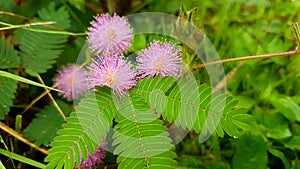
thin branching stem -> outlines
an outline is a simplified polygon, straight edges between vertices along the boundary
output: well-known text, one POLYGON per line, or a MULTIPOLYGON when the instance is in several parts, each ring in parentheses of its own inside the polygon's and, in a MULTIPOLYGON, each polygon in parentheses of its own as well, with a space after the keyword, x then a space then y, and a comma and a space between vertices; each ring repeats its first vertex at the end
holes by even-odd
POLYGON ((58 31, 48 30, 34 29, 27 27, 29 28, 23 28, 29 31, 36 32, 44 33, 53 34, 60 34, 74 36, 82 36, 87 34, 85 33, 76 33, 64 31, 58 31))
MULTIPOLYGON (((38 96, 30 102, 30 104, 26 106, 26 108, 20 113, 23 114, 29 110, 34 104, 42 98, 48 93, 51 91, 48 90, 46 91, 45 91, 38 96)), ((80 65, 80 69, 81 69, 89 63, 87 61, 85 62, 80 65)), ((60 82, 58 83, 53 85, 52 88, 55 88, 58 84, 59 86, 60 82)))
POLYGON ((64 31, 49 30, 35 29, 30 27, 33 26, 44 26, 54 24, 57 22, 53 22, 49 21, 51 22, 40 22, 32 23, 17 25, 13 25, 8 23, 2 22, 0 22, 0 24, 5 26, 7 27, 0 28, 0 31, 12 29, 17 29, 19 28, 34 32, 46 33, 51 34, 60 34, 74 36, 79 36, 86 35, 86 33, 76 33, 64 31))
MULTIPOLYGON (((86 33, 78 33, 68 32, 66 31, 52 26, 51 24, 56 23, 54 22, 50 24, 41 24, 41 26, 48 27, 48 28, 56 30, 56 31, 47 30, 35 29, 30 28, 30 26, 37 26, 32 24, 36 24, 35 23, 19 25, 14 25, 3 22, 0 22, 0 24, 7 26, 9 27, 0 28, 0 30, 6 30, 11 29, 22 28, 31 31, 35 32, 39 32, 51 34, 63 34, 77 37, 79 36, 86 35, 86 33)), ((31 19, 21 15, 16 14, 9 12, 4 11, 0 11, 0 15, 7 15, 18 18, 32 22, 36 22, 35 21, 31 19)), ((44 23, 42 22, 37 22, 40 23, 44 23)), ((43 22, 46 23, 48 22, 43 22)), ((50 23, 49 21, 48 23, 50 23)))
MULTIPOLYGON (((58 111, 59 113, 63 118, 64 119, 66 119, 66 117, 61 109, 51 94, 47 88, 45 88, 45 92, 46 90, 49 97, 52 101, 54 105, 58 111)), ((41 82, 39 83, 42 83, 44 86, 45 84, 40 75, 36 76, 39 78, 37 79, 41 82)))
MULTIPOLYGON (((9 150, 4 140, 0 134, 0 142, 5 146, 3 147, 7 150, 5 151, 9 151, 9 150)), ((15 164, 12 158, 11 161, 11 162, 14 168, 16 168, 15 164)))
POLYGON ((256 59, 260 59, 276 57, 290 56, 291 55, 298 54, 300 53, 300 49, 295 50, 286 52, 275 53, 271 54, 267 54, 259 55, 249 56, 236 58, 232 58, 228 59, 220 60, 212 62, 210 62, 203 64, 196 65, 191 68, 194 70, 195 70, 208 66, 224 63, 240 61, 251 60, 256 59))
POLYGON ((213 92, 215 92, 222 89, 226 86, 227 81, 230 81, 235 75, 241 67, 245 65, 245 62, 242 62, 238 65, 225 76, 213 89, 213 92))
POLYGON ((40 22, 32 23, 17 25, 13 25, 8 23, 2 22, 0 22, 1 25, 8 26, 6 27, 0 28, 0 31, 5 30, 13 29, 22 28, 27 29, 32 26, 47 25, 55 24, 57 22, 53 22, 49 21, 51 22, 40 22))
POLYGON ((0 15, 7 15, 17 18, 25 20, 29 20, 31 19, 24 16, 9 12, 5 11, 0 11, 0 15))
MULTIPOLYGON (((29 110, 34 104, 42 98, 48 93, 51 91, 48 90, 46 91, 45 91, 38 96, 30 102, 30 104, 26 106, 26 108, 20 113, 23 114, 29 110)), ((56 84, 51 87, 54 88, 58 85, 56 84)))
POLYGON ((48 155, 48 151, 45 149, 40 147, 33 143, 29 141, 25 138, 19 133, 12 129, 8 126, 1 122, 0 123, 0 128, 4 131, 8 133, 19 140, 33 148, 43 153, 44 154, 48 155))

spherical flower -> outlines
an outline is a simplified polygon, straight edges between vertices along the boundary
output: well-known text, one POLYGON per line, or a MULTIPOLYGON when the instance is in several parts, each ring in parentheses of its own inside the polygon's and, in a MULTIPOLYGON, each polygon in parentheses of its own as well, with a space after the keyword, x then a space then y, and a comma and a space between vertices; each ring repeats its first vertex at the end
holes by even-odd
POLYGON ((87 91, 88 87, 87 85, 85 71, 78 66, 76 65, 71 65, 69 66, 63 67, 58 73, 54 79, 54 83, 55 83, 57 89, 58 89, 64 92, 61 92, 57 94, 59 95, 70 101, 73 99, 76 99, 80 97, 87 91))
POLYGON ((113 89, 113 91, 117 93, 120 96, 133 87, 136 83, 136 78, 135 80, 136 73, 135 71, 131 69, 131 64, 125 61, 122 56, 120 58, 120 56, 109 54, 111 55, 104 55, 103 57, 99 57, 93 60, 92 64, 87 68, 88 70, 88 75, 89 87, 92 88, 95 86, 107 86, 113 89))
POLYGON ((132 31, 126 18, 118 16, 116 14, 112 17, 108 14, 103 14, 95 17, 95 21, 91 22, 91 27, 89 28, 88 35, 88 41, 93 52, 97 55, 105 54, 110 53, 118 53, 120 54, 126 52, 127 50, 130 46, 131 42, 133 39, 132 31))
POLYGON ((179 50, 176 50, 174 45, 171 44, 166 42, 167 43, 163 43, 156 41, 152 43, 152 44, 142 51, 140 53, 137 59, 138 65, 137 67, 139 71, 139 76, 140 74, 142 79, 143 78, 147 76, 154 76, 159 74, 162 76, 175 76, 175 77, 179 76, 181 70, 182 64, 182 59, 181 59, 179 50))
MULTIPOLYGON (((104 148, 104 143, 100 145, 99 148, 94 150, 94 154, 92 156, 89 152, 88 155, 87 161, 86 159, 85 162, 83 158, 81 158, 80 167, 78 166, 74 167, 77 169, 79 168, 82 169, 90 169, 95 168, 97 164, 103 163, 103 160, 105 156, 106 152, 104 148)), ((76 163, 76 160, 75 161, 76 163)))

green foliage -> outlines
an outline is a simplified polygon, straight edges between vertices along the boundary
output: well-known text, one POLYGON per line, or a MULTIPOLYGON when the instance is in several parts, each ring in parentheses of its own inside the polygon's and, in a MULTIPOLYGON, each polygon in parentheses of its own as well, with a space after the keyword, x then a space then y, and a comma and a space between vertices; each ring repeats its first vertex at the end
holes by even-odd
POLYGON ((254 113, 253 114, 259 124, 261 124, 261 131, 266 134, 267 137, 277 139, 282 139, 287 138, 291 136, 291 132, 288 126, 288 121, 284 119, 284 118, 281 114, 276 111, 268 109, 256 109, 254 113))
POLYGON ((179 160, 179 164, 183 167, 178 167, 181 169, 230 169, 230 165, 226 163, 220 162, 215 161, 213 162, 204 163, 202 159, 198 157, 188 156, 181 156, 179 160))
POLYGON ((287 158, 285 157, 284 153, 281 152, 281 151, 274 149, 268 149, 269 152, 273 155, 279 158, 280 158, 284 165, 285 169, 290 169, 291 167, 289 162, 287 158))
MULTIPOLYGON (((176 157, 174 153, 170 151, 173 147, 167 129, 159 118, 160 114, 170 121, 175 121, 175 124, 184 128, 193 129, 199 133, 202 128, 205 121, 210 114, 222 113, 218 110, 223 110, 219 104, 226 96, 218 94, 214 98, 210 88, 204 85, 199 86, 196 81, 193 82, 185 78, 176 80, 172 77, 163 77, 158 76, 144 79, 138 82, 134 89, 130 91, 129 96, 125 96, 120 98, 113 98, 107 88, 99 88, 96 97, 91 94, 87 95, 80 103, 73 115, 67 119, 67 123, 63 127, 58 133, 59 134, 51 145, 53 147, 49 152, 50 155, 45 159, 50 162, 48 166, 54 167, 56 165, 61 166, 64 164, 66 166, 71 165, 71 161, 59 160, 58 159, 70 159, 75 153, 77 146, 80 150, 85 149, 82 144, 74 145, 74 143, 82 141, 94 141, 99 145, 111 126, 117 109, 118 110, 118 114, 116 120, 117 124, 114 128, 116 132, 113 137, 114 154, 119 155, 117 160, 120 164, 119 168, 150 168, 154 167, 167 168, 176 168, 176 163, 172 158, 176 157), (65 144, 63 148, 60 143, 66 138, 70 138, 70 144, 65 144), (219 106, 210 108, 210 103, 214 103, 219 106), (85 130, 80 126, 79 121, 82 126, 89 124, 85 130), (195 117, 190 118, 192 112, 196 112, 195 117), (78 140, 79 135, 85 135, 80 137, 85 139, 78 140), (70 136, 70 129, 78 132, 73 132, 70 136), (79 120, 73 121, 76 115, 79 120), (200 100, 195 98, 199 94, 200 100), (66 158, 66 154, 71 157, 66 158), (190 87, 198 87, 194 89, 190 87), (103 129, 102 125, 106 126, 103 129), (194 101, 198 102, 197 105, 194 101), (116 109, 114 108, 115 103, 116 109)), ((222 116, 218 127, 211 128, 216 122, 214 117, 212 117, 204 134, 214 134, 213 129, 217 128, 217 134, 223 136, 225 132, 232 136, 238 136, 240 132, 239 128, 248 130, 251 129, 254 122, 252 116, 248 115, 241 109, 233 109, 237 102, 230 99, 224 106, 224 113, 222 116)), ((91 144, 89 150, 92 154, 95 147, 91 144)), ((74 155, 78 158, 78 155, 74 155)))
MULTIPOLYGON (((39 162, 35 161, 31 159, 17 154, 1 149, 0 150, 0 154, 2 154, 9 157, 9 158, 17 160, 22 162, 26 164, 28 164, 35 167, 40 168, 44 168, 45 166, 45 165, 39 162)), ((0 163, 0 167, 2 167, 2 163, 0 163)), ((4 168, 0 168, 2 169, 4 168)))
POLYGON ((237 142, 236 147, 237 151, 235 156, 233 158, 233 168, 236 169, 251 169, 255 168, 259 169, 263 169, 267 168, 267 149, 266 144, 261 136, 252 135, 248 134, 244 134, 237 142))
POLYGON ((50 87, 47 86, 36 82, 20 76, 4 71, 0 70, 0 77, 3 77, 18 81, 32 85, 36 86, 41 87, 52 90, 57 91, 59 92, 60 90, 50 87))
MULTIPOLYGON (((22 67, 24 67, 28 73, 35 76, 39 73, 45 73, 55 62, 55 60, 62 52, 68 37, 67 35, 58 34, 38 33, 23 29, 19 29, 15 31, 15 36, 16 40, 20 43, 21 52, 20 52, 22 67)), ((56 23, 47 27, 37 26, 33 27, 43 30, 51 30, 50 28, 54 29, 63 30, 69 28, 70 24, 69 15, 64 6, 59 8, 60 9, 55 9, 55 3, 50 3, 47 9, 43 8, 38 12, 39 18, 35 18, 38 21, 44 22, 51 21, 56 23)))
MULTIPOLYGON (((50 143, 56 135, 57 130, 61 128, 61 127, 64 122, 64 120, 57 110, 53 103, 51 105, 47 106, 42 110, 38 113, 36 117, 30 124, 23 132, 23 136, 29 139, 30 141, 34 141, 37 146, 39 146, 43 144, 45 146, 49 146, 50 143)), ((73 110, 67 104, 60 100, 56 100, 57 103, 66 116, 70 115, 68 114, 73 110)))
MULTIPOLYGON (((299 144, 300 140, 299 110, 300 100, 300 55, 246 61, 236 70, 237 63, 223 63, 227 77, 226 96, 220 92, 214 92, 206 85, 213 77, 208 77, 204 69, 194 71, 194 76, 204 84, 189 79, 149 78, 142 81, 124 99, 112 98, 109 88, 99 88, 95 94, 89 93, 80 102, 75 111, 66 120, 54 141, 50 145, 49 155, 46 159, 49 168, 73 168, 75 158, 78 166, 80 157, 86 158, 104 139, 113 139, 114 153, 117 157, 108 156, 103 165, 117 165, 121 168, 175 168, 178 162, 179 168, 201 168, 205 169, 222 168, 278 168, 293 169, 300 168, 299 144), (185 130, 189 134, 174 147, 171 143, 171 138, 181 137, 185 130), (184 129, 176 133, 169 132, 175 125, 184 129), (213 134, 213 140, 207 137, 213 134), (250 133, 245 135, 245 129, 250 133), (132 158, 133 154, 139 158, 132 158), (116 131, 110 136, 112 130, 116 131)), ((97 0, 0 0, 0 29, 10 24, 14 25, 50 21, 57 23, 49 25, 12 28, 0 31, 0 70, 0 89, 0 120, 7 116, 5 123, 10 127, 17 123, 15 116, 19 113, 43 90, 21 83, 17 85, 19 80, 31 85, 44 86, 29 80, 28 75, 41 75, 46 84, 52 85, 57 68, 74 61, 86 41, 85 37, 65 35, 65 31, 84 32, 95 14, 109 12, 124 15, 146 11, 154 11, 179 15, 190 21, 204 33, 215 47, 221 59, 287 51, 299 48, 299 20, 300 1, 274 0, 219 0, 215 1, 181 0, 166 1, 148 0, 101 1, 97 0), (290 24, 294 25, 295 32, 290 24)), ((38 108, 49 104, 50 100, 44 97, 23 115, 23 124, 16 129, 25 128, 29 121, 29 126, 24 132, 24 136, 38 144, 48 144, 55 134, 56 129, 52 119, 59 128, 63 122, 52 105, 43 109, 38 108), (34 121, 31 114, 40 111, 34 121), (45 129, 48 125, 54 125, 49 128, 45 129)), ((143 34, 135 35, 129 54, 142 50, 147 43, 165 36, 143 34)), ((183 60, 191 67, 201 62, 190 48, 173 39, 173 42, 181 46, 183 60)), ((162 31, 169 26, 163 19, 157 18, 149 28, 162 31)), ((185 38, 198 40, 204 37, 197 34, 180 34, 185 38)), ((26 148, 28 157, 35 158, 35 150, 26 148)), ((15 148, 16 152, 22 151, 15 141, 13 145, 7 144, 10 149, 15 148)), ((179 29, 177 31, 185 31, 183 23, 176 23, 179 29)), ((200 57, 209 59, 210 53, 204 51, 200 57)), ((3 133, 6 142, 12 135, 3 133)), ((28 165, 36 163, 27 159, 28 165)), ((133 61, 135 54, 128 57, 133 61)), ((62 109, 68 105, 60 104, 62 109)), ((9 153, 3 149, 2 154, 9 153)), ((23 164, 24 168, 31 168, 23 164)))
POLYGON ((199 86, 197 82, 190 79, 183 78, 178 80, 175 83, 175 79, 170 77, 166 78, 154 77, 156 78, 148 78, 138 83, 135 88, 145 99, 148 105, 153 106, 157 112, 162 113, 163 117, 170 121, 175 121, 176 125, 186 129, 194 129, 197 133, 204 132, 201 134, 213 134, 215 129, 219 136, 224 136, 224 131, 231 136, 239 136, 240 134, 239 128, 246 130, 254 129, 255 125, 255 122, 252 116, 245 114, 247 112, 243 109, 234 109, 237 103, 237 102, 229 98, 228 97, 225 104, 226 96, 220 93, 212 93, 210 87, 203 85, 199 86), (157 92, 157 90, 163 92, 157 92), (222 113, 223 107, 224 111, 222 113), (200 130, 204 129, 204 131, 200 130))
POLYGON ((85 1, 83 0, 68 0, 68 2, 79 10, 84 11, 84 5, 85 1))
POLYGON ((93 154, 94 150, 101 144, 112 124, 112 120, 115 116, 116 112, 116 108, 114 107, 110 89, 106 88, 100 88, 96 93, 92 92, 87 94, 81 101, 75 110, 76 112, 71 113, 67 119, 65 124, 63 124, 62 129, 58 131, 58 135, 51 144, 52 148, 48 152, 49 154, 44 161, 49 162, 46 168, 52 169, 53 168, 64 168, 68 169, 74 167, 74 159, 76 159, 77 166, 79 166, 81 157, 86 160, 89 152, 93 154))
POLYGON ((13 47, 7 44, 4 37, 3 36, 0 40, 0 69, 11 68, 15 68, 19 66, 20 66, 20 58, 18 56, 17 50, 16 52, 13 48, 13 47))
MULTIPOLYGON (((0 119, 3 120, 5 115, 9 112, 10 108, 13 104, 12 98, 13 99, 14 98, 14 94, 17 88, 17 83, 19 82, 5 77, 0 77, 0 93, 1 97, 0 102, 0 119)), ((7 44, 5 38, 1 36, 0 43, 0 69, 2 69, 18 67, 20 63, 20 59, 18 57, 17 53, 13 48, 13 47, 7 44)))
POLYGON ((1 96, 0 103, 0 119, 4 119, 4 116, 8 113, 10 109, 9 107, 13 105, 13 103, 12 99, 14 98, 14 94, 17 88, 18 81, 41 87, 46 87, 44 88, 52 89, 58 91, 55 89, 30 80, 11 73, 5 71, 1 71, 0 69, 0 93, 2 97, 1 96))
POLYGON ((271 97, 271 102, 274 107, 285 117, 292 122, 299 121, 300 121, 300 108, 298 104, 293 101, 290 97, 283 95, 276 95, 271 97))
POLYGON ((300 136, 293 136, 285 145, 286 147, 296 150, 300 150, 300 136))
POLYGON ((13 104, 13 103, 12 99, 14 98, 14 94, 17 88, 17 85, 18 81, 17 81, 3 77, 0 76, 0 111, 0 119, 3 120, 6 114, 9 112, 10 108, 13 104))
POLYGON ((118 124, 114 128, 116 131, 113 137, 113 145, 117 145, 114 151, 115 154, 119 156, 117 160, 120 163, 119 168, 122 169, 130 168, 134 169, 147 168, 176 168, 176 162, 172 158, 176 157, 175 153, 169 150, 173 148, 167 129, 163 124, 162 120, 156 120, 157 115, 154 109, 149 110, 149 106, 145 102, 142 97, 135 92, 131 92, 129 97, 122 98, 119 104, 119 112, 120 114, 117 119, 118 124))
MULTIPOLYGON (((14 12, 16 8, 16 7, 13 2, 14 1, 0 1, 0 11, 9 11, 14 12)), ((6 22, 11 20, 10 19, 9 17, 4 15, 0 15, 0 21, 6 22)))
POLYGON ((74 166, 74 160, 75 158, 77 162, 80 161, 80 151, 82 151, 83 156, 86 160, 87 156, 86 148, 89 148, 90 151, 93 152, 93 150, 97 145, 88 137, 86 133, 83 132, 83 129, 78 119, 77 118, 76 113, 71 113, 69 117, 66 120, 67 124, 63 124, 63 129, 58 131, 59 136, 55 137, 54 141, 51 144, 52 148, 48 151, 49 154, 45 160, 46 162, 49 161, 48 165, 46 166, 50 169, 51 168, 64 168, 62 167, 69 168, 73 168, 74 166), (85 148, 81 150, 80 146, 85 148))

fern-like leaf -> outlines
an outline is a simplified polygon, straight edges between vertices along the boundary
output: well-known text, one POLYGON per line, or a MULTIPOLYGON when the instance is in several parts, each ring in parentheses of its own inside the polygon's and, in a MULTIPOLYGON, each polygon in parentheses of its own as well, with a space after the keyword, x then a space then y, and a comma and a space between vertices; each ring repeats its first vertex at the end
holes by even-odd
POLYGON ((86 94, 86 95, 75 109, 76 113, 71 113, 71 115, 66 119, 66 123, 64 124, 62 129, 58 131, 58 135, 51 144, 52 148, 48 152, 49 154, 44 161, 49 162, 47 168, 51 169, 56 168, 64 168, 68 169, 74 167, 74 158, 79 167, 81 157, 87 160, 88 153, 89 151, 92 155, 94 151, 101 144, 111 126, 112 126, 112 121, 116 114, 116 109, 112 97, 111 90, 107 88, 100 88, 96 93, 92 92, 86 94))
MULTIPOLYGON (((2 1, 4 0, 0 1, 0 11, 15 12, 16 8, 16 6, 14 2, 12 1, 2 1)), ((5 22, 10 22, 12 21, 12 17, 7 15, 0 15, 0 21, 5 22)), ((18 20, 14 21, 12 22, 17 22, 18 20)))
POLYGON ((6 78, 7 77, 0 77, 0 120, 3 120, 6 114, 9 112, 10 108, 13 104, 13 103, 12 99, 14 98, 14 94, 17 88, 17 84, 18 82, 14 80, 6 78))
POLYGON ((168 133, 166 128, 161 120, 157 120, 158 116, 155 111, 148 106, 145 101, 135 90, 130 92, 130 97, 122 97, 118 105, 119 111, 119 115, 117 119, 118 124, 115 127, 116 132, 113 137, 114 138, 113 145, 117 145, 114 151, 114 153, 119 155, 117 160, 119 164, 120 162, 119 168, 122 169, 161 168, 176 168, 177 164, 175 160, 173 160, 176 156, 176 154, 170 150, 175 146, 171 144, 171 140, 168 133))
MULTIPOLYGON (((55 60, 62 52, 68 37, 67 35, 55 34, 50 34, 30 31, 21 29, 15 31, 15 38, 20 44, 21 54, 20 52, 22 67, 24 67, 28 73, 35 76, 38 73, 45 73, 55 62, 55 60)), ((52 21, 57 23, 51 26, 61 29, 66 29, 70 27, 69 15, 64 6, 56 10, 54 3, 50 3, 48 9, 41 9, 38 14, 39 14, 39 18, 34 19, 36 20, 45 21, 52 21)), ((45 27, 37 26, 33 28, 45 30, 51 30, 45 27)))
POLYGON ((163 78, 159 77, 147 78, 139 82, 135 87, 144 98, 149 105, 151 105, 152 109, 158 109, 164 118, 170 121, 174 121, 177 126, 180 126, 184 129, 194 130, 204 136, 215 133, 220 136, 224 136, 224 131, 231 136, 237 136, 241 133, 241 129, 249 129, 255 126, 254 118, 241 109, 236 109, 237 101, 231 99, 227 97, 222 93, 218 92, 212 93, 211 88, 206 85, 200 85, 192 79, 186 78, 184 77, 175 81, 173 77, 167 77, 163 78))
MULTIPOLYGON (((45 107, 41 112, 37 114, 37 116, 23 132, 23 136, 27 138, 31 141, 35 141, 35 145, 39 146, 43 144, 45 146, 49 146, 50 142, 52 142, 54 138, 56 135, 57 130, 61 128, 63 123, 64 123, 64 120, 59 113, 53 104, 50 105, 45 107)), ((69 105, 60 100, 57 100, 57 103, 65 114, 67 117, 72 110, 69 106, 69 105)))
POLYGON ((17 51, 14 50, 12 46, 7 44, 4 37, 3 36, 0 40, 0 67, 1 69, 10 68, 14 68, 19 67, 20 63, 20 59, 19 59, 17 51))

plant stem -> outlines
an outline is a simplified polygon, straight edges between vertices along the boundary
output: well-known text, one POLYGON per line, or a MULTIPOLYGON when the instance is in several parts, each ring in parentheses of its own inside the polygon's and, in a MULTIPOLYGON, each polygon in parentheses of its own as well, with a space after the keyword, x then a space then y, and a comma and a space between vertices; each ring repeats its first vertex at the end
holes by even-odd
POLYGON ((15 29, 20 28, 25 29, 29 31, 36 32, 52 34, 61 34, 73 36, 77 36, 86 35, 86 33, 76 33, 64 31, 45 30, 39 29, 34 29, 29 27, 33 26, 37 26, 41 25, 45 26, 48 25, 55 24, 55 22, 41 22, 33 23, 18 25, 14 25, 3 22, 0 22, 1 26, 2 25, 8 26, 6 27, 0 28, 0 31, 4 30, 15 29))
MULTIPOLYGON (((38 101, 48 93, 49 93, 49 90, 45 91, 42 93, 40 95, 30 102, 31 103, 27 106, 26 107, 21 113, 22 114, 23 114, 27 111, 38 101)), ((54 88, 58 85, 54 85, 52 87, 54 88)))
MULTIPOLYGON (((5 146, 3 147, 7 150, 5 151, 9 151, 8 147, 7 146, 4 141, 4 140, 0 134, 0 142, 5 146)), ((13 159, 11 159, 11 162, 14 168, 16 168, 15 164, 14 163, 13 159)))
POLYGON ((222 63, 226 63, 230 62, 241 61, 257 59, 270 58, 274 57, 278 57, 289 56, 294 54, 298 54, 300 53, 300 49, 295 50, 286 52, 275 53, 271 54, 266 54, 260 55, 248 56, 236 58, 233 58, 221 60, 206 63, 193 66, 192 69, 195 70, 202 68, 202 67, 214 65, 222 63))
POLYGON ((233 78, 240 68, 245 65, 245 62, 242 62, 238 65, 225 76, 213 89, 213 92, 220 90, 226 86, 226 82, 233 78))
POLYGON ((26 24, 18 25, 14 25, 3 22, 0 22, 1 26, 2 25, 8 26, 6 27, 0 28, 0 31, 5 30, 11 29, 22 28, 26 28, 24 29, 28 28, 27 29, 31 26, 46 25, 54 24, 57 22, 39 22, 26 24))
POLYGON ((0 11, 0 15, 7 15, 21 19, 26 20, 30 20, 30 18, 25 17, 21 15, 15 14, 10 12, 4 11, 0 11))
POLYGON ((31 147, 32 147, 41 152, 47 155, 48 153, 49 152, 45 149, 39 147, 33 143, 29 141, 20 134, 6 125, 4 123, 0 122, 0 128, 14 137, 18 139, 24 143, 30 146, 31 147))
MULTIPOLYGON (((61 109, 51 94, 47 88, 45 88, 45 92, 46 90, 48 95, 49 96, 53 103, 56 108, 61 116, 64 118, 62 119, 66 119, 66 117, 61 109)), ((37 79, 41 82, 39 83, 42 83, 44 86, 45 84, 40 75, 36 76, 39 78, 37 79)))
POLYGON ((60 34, 74 36, 82 36, 87 34, 85 33, 76 33, 63 31, 59 31, 45 30, 37 29, 27 28, 23 28, 29 31, 36 32, 44 33, 53 34, 60 34))
MULTIPOLYGON (((23 114, 29 110, 34 104, 47 94, 49 93, 49 90, 48 90, 46 91, 45 91, 38 96, 30 102, 31 103, 27 106, 26 107, 21 113, 22 114, 23 114)), ((80 65, 80 68, 82 68, 89 63, 88 62, 88 61, 85 62, 80 65)), ((58 83, 53 85, 52 88, 56 88, 56 86, 60 84, 60 82, 58 83)))

